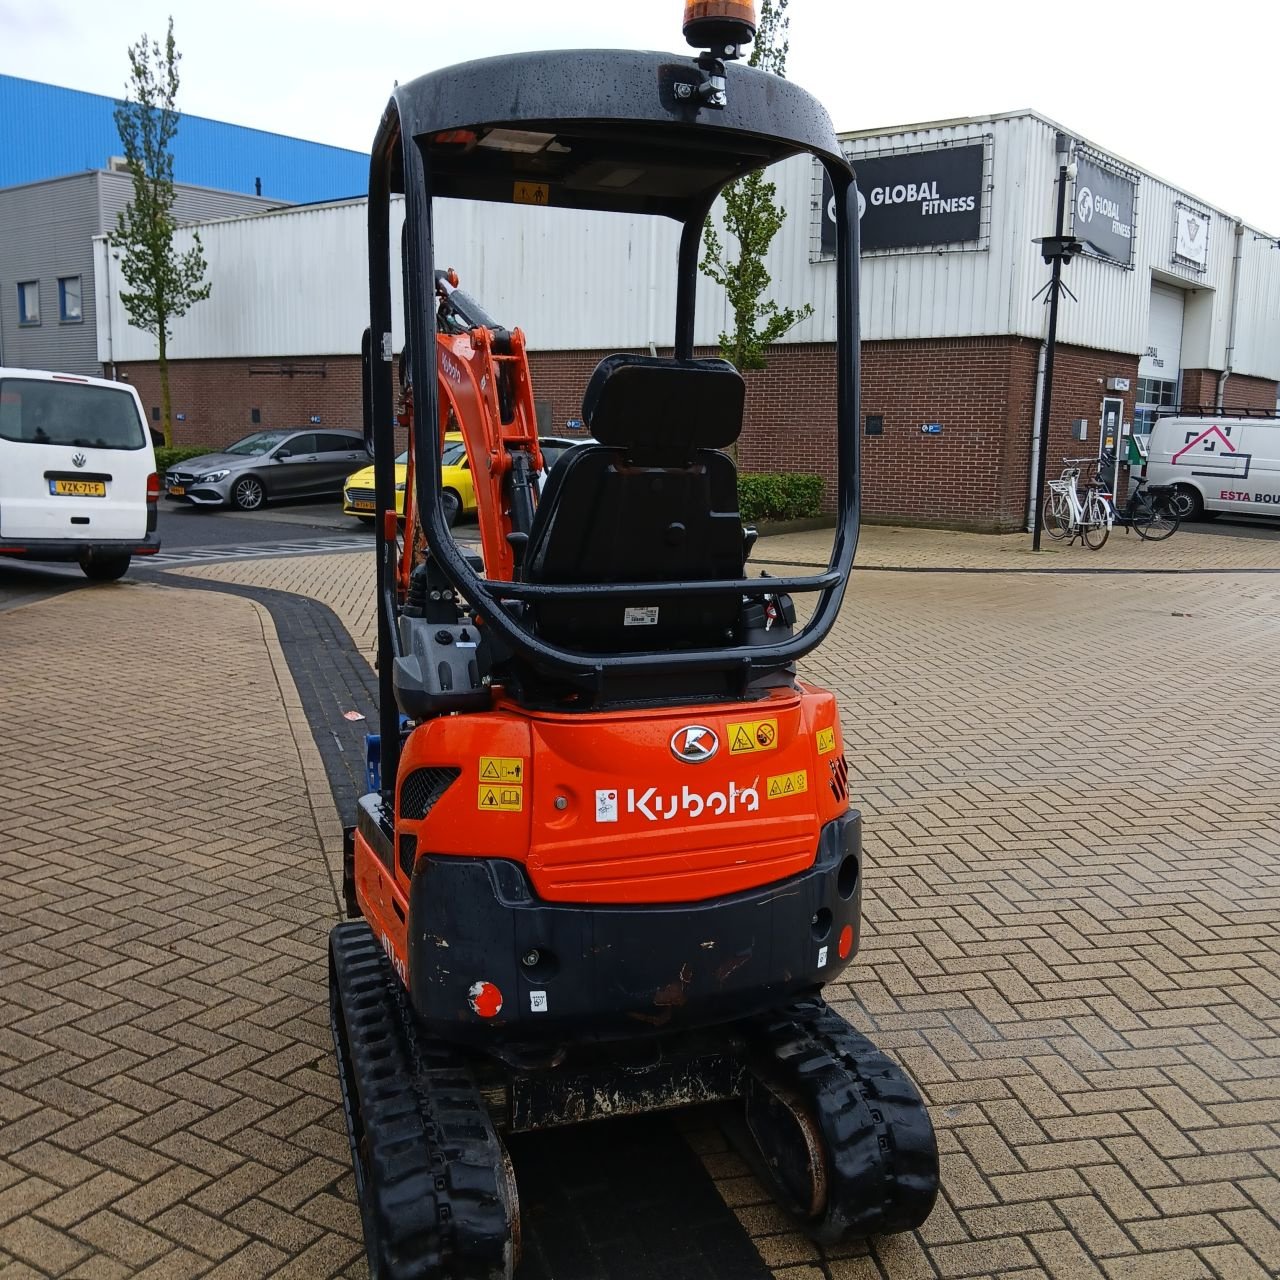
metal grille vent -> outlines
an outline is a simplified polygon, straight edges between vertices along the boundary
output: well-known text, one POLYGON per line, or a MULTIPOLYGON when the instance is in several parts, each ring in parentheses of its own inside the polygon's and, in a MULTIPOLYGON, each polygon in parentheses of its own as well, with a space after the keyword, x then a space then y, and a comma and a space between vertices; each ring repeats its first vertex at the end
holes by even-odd
POLYGON ((401 788, 399 810, 400 818, 410 820, 423 820, 447 789, 461 774, 458 768, 419 768, 409 774, 401 788))
POLYGON ((842 801, 848 798, 848 789, 847 781, 848 773, 848 766, 844 755, 829 762, 831 777, 829 785, 836 799, 842 801))
POLYGON ((399 860, 400 867, 405 878, 411 880, 416 859, 417 836, 402 834, 398 837, 399 860))

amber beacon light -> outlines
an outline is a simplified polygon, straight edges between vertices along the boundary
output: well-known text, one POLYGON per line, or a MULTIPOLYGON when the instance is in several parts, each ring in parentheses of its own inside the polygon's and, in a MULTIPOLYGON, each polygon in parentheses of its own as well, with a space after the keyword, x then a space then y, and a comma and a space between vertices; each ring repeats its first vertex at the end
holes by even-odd
POLYGON ((754 0, 685 0, 683 32, 688 43, 694 48, 720 50, 736 49, 754 39, 757 27, 754 0))

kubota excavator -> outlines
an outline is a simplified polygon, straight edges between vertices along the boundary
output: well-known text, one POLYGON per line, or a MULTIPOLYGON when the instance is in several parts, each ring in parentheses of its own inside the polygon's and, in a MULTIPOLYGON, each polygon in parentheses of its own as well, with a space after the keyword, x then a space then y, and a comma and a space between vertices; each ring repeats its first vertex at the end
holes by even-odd
POLYGON ((938 1186, 938 1153, 927 1111, 907 1075, 822 1001, 822 987, 846 970, 859 945, 863 852, 834 697, 795 673, 836 621, 857 543, 859 470, 858 227, 856 183, 823 108, 799 86, 736 62, 756 27, 748 0, 689 0, 684 31, 699 57, 600 50, 503 56, 445 69, 396 88, 373 144, 369 210, 371 337, 366 341, 365 424, 376 472, 380 775, 348 832, 343 869, 349 917, 330 937, 331 1020, 371 1273, 380 1277, 512 1277, 519 1259, 519 1198, 504 1135, 701 1102, 741 1104, 762 1172, 783 1204, 817 1240, 913 1229, 930 1213, 938 1186), (695 298, 702 227, 723 186, 757 169, 806 152, 819 160, 835 187, 837 528, 829 568, 812 576, 747 577, 753 532, 742 527, 730 449, 742 429, 744 380, 728 362, 694 356, 695 298), (669 218, 680 226, 672 358, 618 354, 603 359, 585 389, 583 420, 595 441, 565 452, 538 492, 539 449, 522 334, 499 327, 434 267, 432 206, 435 199, 481 200, 669 218), (412 465, 403 541, 395 517, 391 195, 405 194, 402 270, 412 465), (475 480, 483 556, 468 555, 454 540, 440 504, 440 440, 451 420, 463 431, 475 480), (817 595, 807 622, 798 626, 792 595, 817 595))

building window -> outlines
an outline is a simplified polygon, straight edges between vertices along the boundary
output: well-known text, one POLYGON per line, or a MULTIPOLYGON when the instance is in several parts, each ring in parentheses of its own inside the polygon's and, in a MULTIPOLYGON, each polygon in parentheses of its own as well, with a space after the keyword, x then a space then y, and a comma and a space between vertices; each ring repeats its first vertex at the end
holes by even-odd
POLYGON ((32 326, 40 324, 40 308, 39 281, 18 282, 18 314, 19 324, 32 326))
POLYGON ((1174 379, 1163 379, 1140 377, 1137 382, 1137 391, 1134 413, 1133 432, 1137 435, 1148 435, 1154 423, 1161 414, 1166 415, 1178 406, 1178 381, 1174 379))
POLYGON ((65 323, 82 323, 82 285, 80 276, 58 278, 60 320, 65 323))

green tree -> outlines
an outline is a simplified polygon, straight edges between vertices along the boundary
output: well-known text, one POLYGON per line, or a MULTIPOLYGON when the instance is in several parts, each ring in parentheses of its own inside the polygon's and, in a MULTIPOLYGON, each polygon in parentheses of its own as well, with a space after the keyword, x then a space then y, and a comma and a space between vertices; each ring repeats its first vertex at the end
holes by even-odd
POLYGON ((112 244, 119 253, 125 288, 119 295, 132 324, 157 338, 165 445, 172 446, 172 417, 167 348, 173 320, 184 315, 192 305, 209 297, 211 286, 204 279, 206 264, 198 232, 191 248, 180 254, 174 248, 174 190, 172 144, 180 121, 176 105, 180 57, 174 41, 172 16, 164 43, 153 41, 145 34, 128 51, 130 74, 125 99, 117 104, 114 117, 133 183, 133 201, 118 217, 112 244))
MULTIPOLYGON (((768 249, 787 216, 786 210, 775 203, 776 185, 766 179, 764 171, 755 171, 725 188, 724 228, 736 243, 736 254, 722 240, 710 218, 704 229, 704 255, 700 268, 704 274, 724 288, 733 314, 733 331, 720 334, 722 355, 740 370, 765 368, 765 350, 814 310, 807 302, 801 309, 781 308, 765 295, 772 281, 764 263, 768 249)), ((762 0, 756 37, 749 58, 749 65, 784 78, 789 47, 787 6, 790 0, 762 0)))

